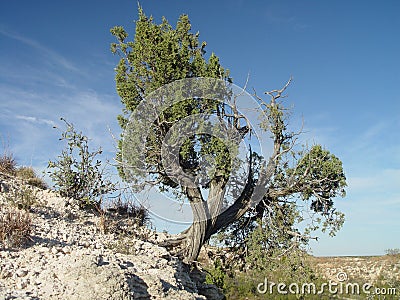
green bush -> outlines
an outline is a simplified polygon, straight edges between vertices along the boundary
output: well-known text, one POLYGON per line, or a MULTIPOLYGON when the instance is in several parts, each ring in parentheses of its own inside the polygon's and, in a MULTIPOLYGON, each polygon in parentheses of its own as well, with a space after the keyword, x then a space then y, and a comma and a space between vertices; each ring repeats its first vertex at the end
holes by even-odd
POLYGON ((88 207, 99 206, 101 196, 111 192, 115 190, 115 185, 109 180, 105 178, 104 171, 101 161, 96 158, 102 153, 101 148, 94 151, 89 151, 88 141, 88 137, 82 134, 82 132, 77 132, 72 124, 68 123, 64 118, 60 119, 66 123, 66 129, 62 134, 60 140, 65 140, 68 144, 55 161, 49 161, 48 166, 51 171, 48 172, 61 196, 73 198, 79 200, 82 207, 88 207))
MULTIPOLYGON (((225 289, 225 294, 228 299, 304 299, 304 295, 298 295, 290 294, 284 295, 277 293, 276 285, 272 295, 268 292, 264 294, 259 292, 257 288, 259 284, 264 283, 267 278, 267 283, 283 283, 289 285, 296 282, 300 287, 304 283, 314 283, 317 287, 319 282, 322 282, 322 278, 317 277, 316 273, 312 269, 303 253, 291 253, 286 255, 271 257, 267 260, 264 268, 260 269, 233 270, 230 275, 224 278, 225 289)), ((306 295, 306 299, 319 299, 320 295, 316 298, 312 298, 313 295, 306 295)))
POLYGON ((224 291, 226 290, 226 273, 223 268, 223 265, 220 259, 216 259, 213 264, 213 267, 207 270, 206 281, 206 283, 213 284, 224 291))
POLYGON ((5 196, 5 200, 13 206, 19 209, 28 210, 30 210, 34 205, 38 204, 37 192, 35 191, 30 187, 26 186, 22 186, 21 188, 15 189, 10 190, 5 196))

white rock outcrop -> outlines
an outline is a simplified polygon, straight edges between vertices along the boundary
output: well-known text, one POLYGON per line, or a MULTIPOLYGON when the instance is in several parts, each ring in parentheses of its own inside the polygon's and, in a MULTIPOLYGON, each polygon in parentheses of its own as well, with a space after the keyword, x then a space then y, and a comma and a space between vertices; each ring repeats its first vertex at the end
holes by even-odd
MULTIPOLYGON (((0 243, 0 299, 113 299, 224 299, 214 286, 194 282, 181 262, 164 248, 156 245, 158 234, 142 228, 134 230, 146 230, 147 240, 142 240, 131 235, 124 238, 115 232, 105 233, 99 228, 100 218, 97 214, 80 210, 74 201, 62 198, 52 191, 45 190, 37 193, 41 205, 32 207, 30 214, 33 223, 31 238, 22 248, 10 249, 0 243), (125 254, 119 253, 117 249, 125 246, 125 254), (207 291, 207 297, 199 293, 207 291)), ((14 179, 7 178, 3 174, 0 178, 0 205, 4 206, 9 205, 4 196, 17 185, 14 179)))

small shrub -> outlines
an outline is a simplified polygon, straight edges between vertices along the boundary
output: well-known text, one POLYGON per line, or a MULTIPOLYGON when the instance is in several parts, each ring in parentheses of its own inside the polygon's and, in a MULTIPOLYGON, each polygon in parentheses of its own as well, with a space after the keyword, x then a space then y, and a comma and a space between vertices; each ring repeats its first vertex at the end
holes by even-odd
POLYGON ((109 222, 105 213, 103 210, 100 210, 99 213, 99 220, 97 224, 98 228, 99 229, 101 233, 105 234, 109 232, 109 222))
POLYGON ((215 259, 213 267, 208 270, 207 271, 206 279, 206 283, 213 284, 224 291, 225 291, 226 287, 226 273, 223 268, 221 261, 219 259, 215 259))
POLYGON ((7 201, 13 206, 19 209, 28 210, 30 210, 34 205, 38 204, 38 200, 36 191, 35 191, 31 188, 27 186, 23 186, 20 188, 11 190, 5 197, 6 201, 7 201))
POLYGON ((131 206, 128 211, 131 218, 133 218, 135 224, 136 224, 139 226, 144 226, 148 224, 150 219, 149 216, 148 210, 145 207, 141 206, 131 206))
POLYGON ((114 191, 116 186, 109 180, 105 178, 101 161, 96 158, 102 153, 101 147, 95 151, 90 151, 88 144, 88 137, 82 134, 82 132, 77 132, 72 124, 68 123, 65 119, 61 118, 66 124, 66 129, 62 134, 60 140, 64 140, 68 143, 66 147, 55 161, 49 161, 48 168, 52 170, 48 172, 61 196, 73 198, 79 201, 82 207, 95 207, 100 204, 100 200, 101 196, 114 191))
POLYGON ((110 249, 118 253, 124 254, 127 255, 135 255, 136 253, 135 245, 136 245, 134 240, 126 238, 119 238, 114 242, 107 245, 109 249, 110 249))
POLYGON ((2 243, 4 247, 12 247, 21 246, 29 236, 31 232, 31 219, 28 212, 21 210, 13 208, 5 207, 0 207, 0 243, 2 243))
POLYGON ((17 164, 15 159, 13 155, 11 153, 7 153, 7 151, 5 151, 0 157, 0 172, 3 173, 13 176, 15 175, 16 168, 17 164))
POLYGON ((399 248, 395 248, 393 249, 386 249, 385 252, 387 255, 400 255, 400 250, 399 248))
POLYGON ((149 214, 147 209, 141 205, 136 204, 134 201, 123 201, 119 198, 111 203, 107 209, 107 211, 115 214, 120 217, 125 217, 133 220, 135 225, 142 226, 148 225, 150 219, 149 214))
POLYGON ((16 176, 22 179, 26 180, 28 179, 37 177, 36 173, 35 172, 32 167, 28 167, 22 166, 24 167, 19 167, 16 171, 16 176))
POLYGON ((35 171, 32 167, 27 167, 23 166, 16 169, 16 176, 24 180, 29 185, 37 187, 41 189, 46 189, 47 185, 44 181, 44 180, 38 177, 35 171))

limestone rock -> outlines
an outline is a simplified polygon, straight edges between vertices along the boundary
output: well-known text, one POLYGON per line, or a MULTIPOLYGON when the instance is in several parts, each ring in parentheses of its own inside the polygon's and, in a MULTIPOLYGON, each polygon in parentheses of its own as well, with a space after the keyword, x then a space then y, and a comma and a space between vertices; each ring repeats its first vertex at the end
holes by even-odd
MULTIPOLYGON (((115 232, 99 229, 100 217, 96 214, 80 210, 75 200, 62 198, 52 191, 39 189, 37 193, 41 204, 31 208, 32 229, 31 240, 21 249, 9 249, 0 243, 0 299, 83 299, 87 300, 110 299, 223 299, 222 295, 216 287, 199 283, 189 275, 179 260, 174 257, 165 249, 156 245, 157 240, 165 238, 164 234, 156 233, 144 228, 134 228, 132 232, 137 234, 124 239, 115 232), (146 241, 139 239, 144 235, 148 237, 146 241)), ((0 206, 9 205, 4 199, 3 195, 22 184, 0 174, 0 206)))

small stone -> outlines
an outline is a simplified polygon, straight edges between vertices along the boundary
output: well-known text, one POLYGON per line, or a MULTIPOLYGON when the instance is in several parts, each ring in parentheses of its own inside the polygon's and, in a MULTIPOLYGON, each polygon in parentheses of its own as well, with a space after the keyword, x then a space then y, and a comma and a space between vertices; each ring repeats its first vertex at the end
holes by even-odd
POLYGON ((17 289, 25 289, 27 287, 28 283, 29 282, 25 279, 23 279, 17 283, 17 289))
POLYGON ((1 181, 0 184, 0 192, 7 193, 9 191, 9 187, 6 183, 1 181))
POLYGON ((23 277, 27 275, 28 274, 28 270, 24 269, 19 269, 16 271, 16 275, 19 277, 23 277))
POLYGON ((51 249, 51 253, 53 254, 57 254, 59 252, 57 248, 56 247, 52 247, 51 249))
POLYGON ((62 248, 62 252, 65 254, 70 254, 71 252, 71 251, 70 247, 66 246, 62 248))
POLYGON ((0 278, 3 279, 4 279, 8 278, 12 276, 12 272, 9 270, 3 270, 0 274, 0 278))
POLYGON ((33 275, 38 275, 42 272, 42 268, 37 267, 32 270, 33 275))
POLYGON ((5 263, 7 264, 3 265, 2 269, 5 270, 12 270, 13 268, 12 264, 10 263, 5 263))
POLYGON ((46 266, 47 264, 48 263, 46 258, 45 257, 41 257, 43 258, 40 260, 40 265, 42 266, 46 266))

